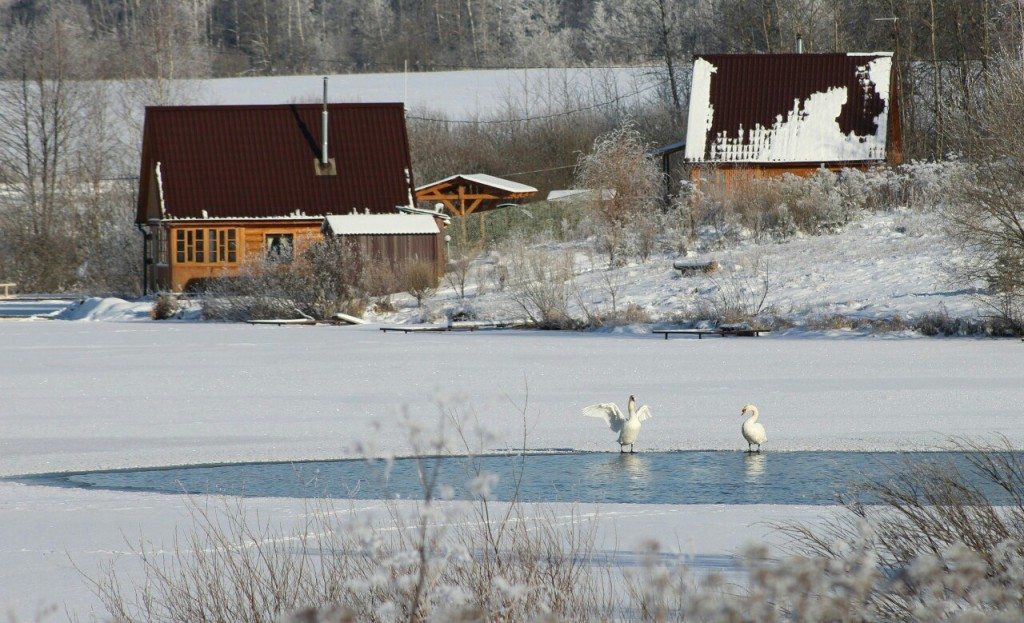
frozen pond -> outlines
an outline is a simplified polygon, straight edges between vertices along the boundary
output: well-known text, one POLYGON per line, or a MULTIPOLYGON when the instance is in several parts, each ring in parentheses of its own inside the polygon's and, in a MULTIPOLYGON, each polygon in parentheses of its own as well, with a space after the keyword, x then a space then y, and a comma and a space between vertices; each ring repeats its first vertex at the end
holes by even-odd
MULTIPOLYGON (((837 503, 837 495, 866 480, 886 479, 905 465, 932 462, 955 465, 966 474, 972 473, 963 453, 823 452, 785 452, 754 454, 717 451, 686 451, 627 454, 593 453, 565 453, 412 459, 381 461, 344 460, 289 463, 259 463, 42 475, 17 478, 24 483, 116 490, 266 497, 318 497, 373 499, 395 498, 422 499, 421 475, 437 475, 435 495, 469 498, 477 474, 497 475, 497 481, 489 485, 494 499, 510 500, 519 481, 520 499, 531 502, 627 503, 632 504, 749 504, 828 505, 837 503)), ((986 491, 998 499, 997 491, 986 491)))

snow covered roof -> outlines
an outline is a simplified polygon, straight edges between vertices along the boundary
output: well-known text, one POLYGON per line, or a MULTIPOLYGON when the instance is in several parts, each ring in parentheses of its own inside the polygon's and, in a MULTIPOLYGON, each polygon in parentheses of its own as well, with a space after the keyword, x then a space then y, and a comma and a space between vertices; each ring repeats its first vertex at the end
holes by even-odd
POLYGON ((480 173, 474 174, 459 174, 453 175, 441 180, 417 187, 416 190, 418 191, 450 182, 459 179, 511 193, 536 193, 538 189, 528 185, 486 174, 480 173))
POLYGON ((899 141, 898 117, 892 113, 896 105, 894 86, 891 82, 892 54, 883 52, 860 54, 755 54, 698 56, 694 61, 687 128, 686 159, 692 162, 732 163, 818 163, 886 160, 893 141, 899 141))
POLYGON ((329 215, 325 217, 327 231, 336 235, 408 234, 436 234, 440 231, 434 217, 423 214, 349 214, 345 215, 329 215))

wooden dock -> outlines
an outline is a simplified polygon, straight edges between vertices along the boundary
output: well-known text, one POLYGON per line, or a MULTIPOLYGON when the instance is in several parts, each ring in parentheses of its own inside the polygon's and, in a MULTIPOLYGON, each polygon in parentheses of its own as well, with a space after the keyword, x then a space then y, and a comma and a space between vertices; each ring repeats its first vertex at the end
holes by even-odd
POLYGON ((670 335, 696 335, 698 339, 702 339, 704 335, 712 336, 727 337, 731 336, 740 337, 758 337, 763 333, 770 333, 771 331, 767 329, 759 329, 746 326, 722 326, 712 329, 671 329, 655 330, 651 333, 664 335, 666 341, 670 335))

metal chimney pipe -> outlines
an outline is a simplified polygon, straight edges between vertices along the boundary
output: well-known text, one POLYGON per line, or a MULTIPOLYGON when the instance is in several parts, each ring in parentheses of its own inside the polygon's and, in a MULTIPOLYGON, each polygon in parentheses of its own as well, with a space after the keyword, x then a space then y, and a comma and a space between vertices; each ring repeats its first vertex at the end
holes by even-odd
POLYGON ((328 152, 328 114, 327 103, 328 79, 325 75, 323 79, 323 105, 321 119, 322 117, 321 138, 322 142, 321 155, 321 164, 326 167, 329 163, 328 152))
POLYGON ((796 47, 796 51, 799 55, 803 53, 803 46, 802 35, 798 34, 797 38, 796 47))

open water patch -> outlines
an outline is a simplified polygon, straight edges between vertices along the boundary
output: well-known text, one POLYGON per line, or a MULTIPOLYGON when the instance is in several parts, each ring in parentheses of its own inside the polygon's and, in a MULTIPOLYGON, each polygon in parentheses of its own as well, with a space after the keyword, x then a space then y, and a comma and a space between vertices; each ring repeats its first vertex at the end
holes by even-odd
POLYGON ((529 502, 631 503, 636 504, 738 504, 835 505, 840 494, 852 492, 860 483, 895 478, 911 464, 937 463, 959 471, 967 478, 977 478, 976 484, 994 501, 1011 500, 993 484, 976 477, 965 452, 767 452, 759 454, 719 451, 684 451, 623 454, 577 452, 466 457, 401 458, 388 461, 349 460, 212 465, 32 475, 12 478, 23 483, 112 490, 264 497, 318 497, 368 499, 423 499, 425 481, 437 474, 433 495, 467 500, 486 486, 492 499, 508 501, 518 491, 519 500, 529 502))

